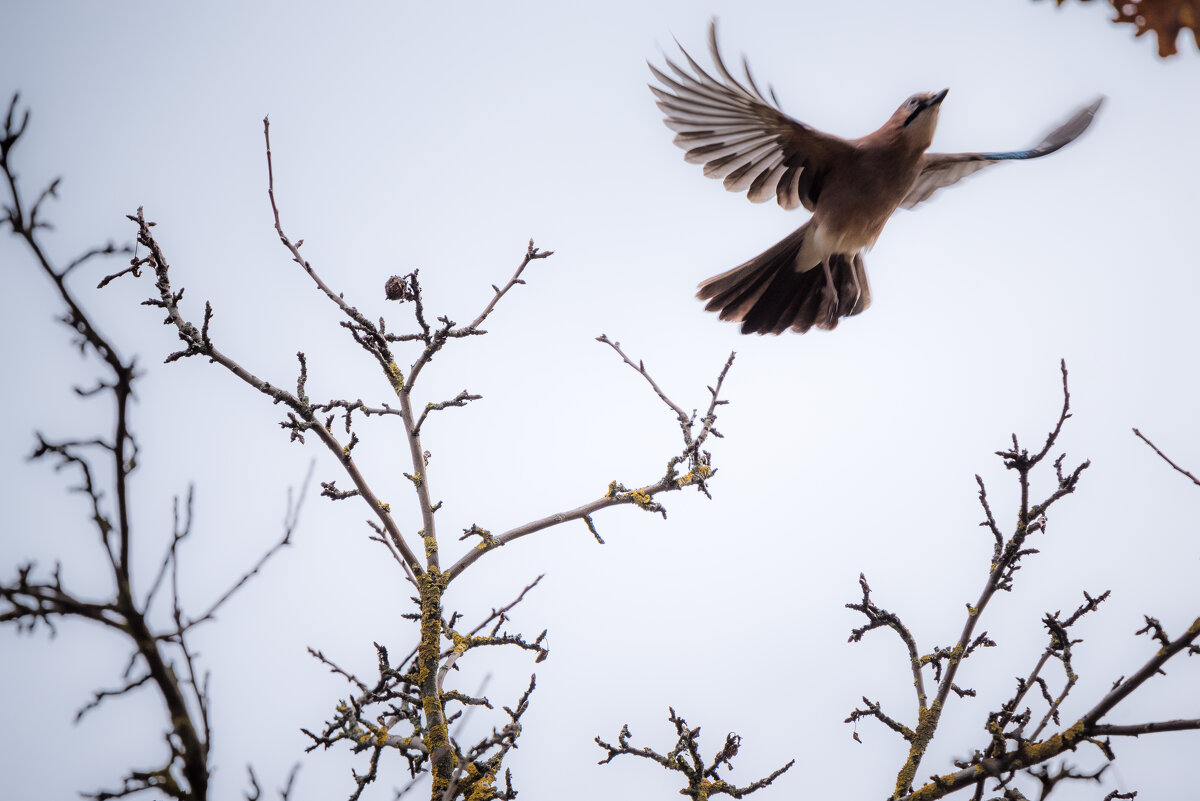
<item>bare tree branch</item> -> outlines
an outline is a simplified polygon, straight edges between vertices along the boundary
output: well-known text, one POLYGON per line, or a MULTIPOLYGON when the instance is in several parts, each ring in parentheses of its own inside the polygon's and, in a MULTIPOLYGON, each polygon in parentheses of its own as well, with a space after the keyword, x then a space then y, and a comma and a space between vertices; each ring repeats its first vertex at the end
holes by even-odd
POLYGON ((1160 457, 1175 470, 1188 478, 1195 484, 1200 485, 1200 479, 1188 471, 1179 466, 1169 458, 1152 442, 1140 432, 1137 428, 1132 428, 1133 433, 1144 442, 1160 457))
POLYGON ((724 746, 707 766, 700 753, 699 743, 700 727, 691 728, 684 719, 669 708, 669 720, 675 727, 677 738, 675 746, 666 754, 661 754, 650 748, 635 747, 630 744, 631 734, 627 725, 623 726, 618 736, 617 744, 613 745, 596 736, 595 741, 608 755, 597 764, 608 764, 617 757, 625 755, 635 756, 655 762, 667 770, 683 774, 687 784, 678 793, 697 801, 703 801, 717 795, 727 795, 739 799, 770 785, 795 764, 795 759, 770 774, 741 788, 721 779, 718 769, 723 765, 732 771, 732 759, 739 752, 741 739, 736 733, 728 733, 724 746))

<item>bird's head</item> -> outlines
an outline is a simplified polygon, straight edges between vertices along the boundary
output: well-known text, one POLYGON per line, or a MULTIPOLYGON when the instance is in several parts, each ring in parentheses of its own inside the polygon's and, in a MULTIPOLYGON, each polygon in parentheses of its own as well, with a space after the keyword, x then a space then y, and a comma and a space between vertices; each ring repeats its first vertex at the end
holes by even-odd
POLYGON ((889 126, 895 129, 907 140, 923 150, 931 144, 936 127, 940 105, 948 93, 948 88, 938 92, 928 92, 915 94, 907 99, 896 111, 889 121, 889 126))

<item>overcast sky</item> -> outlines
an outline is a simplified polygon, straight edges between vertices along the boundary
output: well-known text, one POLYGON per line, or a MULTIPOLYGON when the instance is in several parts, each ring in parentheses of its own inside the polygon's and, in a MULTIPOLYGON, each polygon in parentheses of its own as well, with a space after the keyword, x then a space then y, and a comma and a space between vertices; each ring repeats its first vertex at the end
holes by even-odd
MULTIPOLYGON (((557 255, 534 265, 490 320, 488 337, 453 343, 422 376, 421 403, 472 390, 485 400, 431 420, 424 433, 446 550, 471 522, 495 531, 597 498, 609 482, 651 483, 679 444, 669 410, 595 336, 617 338, 683 407, 701 406, 728 352, 737 349, 714 451, 713 501, 692 493, 667 496, 668 521, 624 507, 597 515, 603 548, 578 523, 530 537, 478 563, 446 600, 472 619, 507 601, 540 572, 548 575, 512 621, 531 637, 548 627, 550 648, 512 766, 522 798, 673 798, 679 782, 648 762, 596 767, 595 734, 611 740, 627 721, 638 743, 669 749, 668 703, 703 730, 711 754, 731 729, 745 737, 731 780, 742 785, 795 757, 799 765, 761 798, 880 798, 889 792, 905 751, 894 734, 865 721, 857 744, 842 721, 865 694, 914 725, 904 648, 885 632, 848 646, 859 571, 927 649, 952 643, 985 578, 991 551, 976 499, 975 472, 988 480, 1002 524, 1014 520, 1012 480, 994 455, 1016 431, 1029 446, 1041 444, 1061 404, 1059 358, 1069 364, 1074 413, 1061 442, 1069 461, 1093 460, 1076 495, 1060 502, 1012 594, 996 598, 983 625, 1001 645, 973 657, 958 678, 981 697, 955 702, 921 774, 941 772, 986 742, 983 719, 1044 648, 1040 616, 1110 588, 1114 597, 1081 628, 1070 720, 1153 653, 1154 643, 1133 633, 1151 613, 1176 635, 1197 617, 1200 492, 1130 434, 1137 425, 1180 463, 1200 470, 1196 372, 1200 58, 1188 39, 1174 60, 1157 60, 1152 39, 1108 24, 1102 4, 915 2, 615 3, 585 4, 19 3, 8 9, 0 38, 0 91, 20 91, 34 118, 17 158, 27 194, 64 175, 49 248, 64 261, 95 243, 133 239, 125 215, 144 205, 194 317, 212 300, 216 344, 267 380, 290 386, 298 349, 308 354, 311 396, 387 401, 387 387, 277 241, 269 216, 261 118, 270 114, 278 198, 287 230, 328 283, 392 330, 407 327, 406 309, 382 302, 384 279, 420 267, 430 311, 468 321, 516 266, 530 237, 557 255), (850 137, 874 131, 911 92, 948 88, 934 150, 1022 149, 1099 93, 1110 98, 1090 132, 1054 157, 989 170, 892 221, 867 259, 875 305, 831 332, 749 339, 701 308, 694 285, 762 251, 807 217, 728 193, 680 157, 646 87, 648 68, 681 42, 700 57, 712 13, 731 61, 743 52, 791 116, 850 137)), ((300 726, 318 728, 348 688, 304 653, 310 645, 370 679, 376 640, 402 653, 412 644, 407 585, 352 503, 332 504, 312 494, 293 546, 196 638, 212 677, 214 798, 238 797, 249 762, 271 788, 300 760, 297 800, 341 798, 361 762, 342 752, 304 754, 300 726)), ((97 294, 98 264, 74 284, 103 327, 143 368, 134 422, 142 449, 134 486, 141 566, 152 574, 169 531, 171 497, 196 483, 196 526, 184 556, 184 599, 198 611, 278 536, 287 494, 316 457, 318 480, 338 479, 338 466, 317 444, 289 445, 276 406, 203 361, 160 364, 177 343, 158 311, 139 307, 152 282, 124 280, 97 294)), ((0 366, 7 392, 0 436, 0 571, 10 580, 21 561, 62 562, 68 583, 107 593, 83 503, 47 465, 25 463, 36 430, 63 437, 107 433, 107 406, 70 395, 94 370, 71 351, 49 284, 10 237, 0 241, 0 366)), ((163 714, 151 694, 110 704, 75 728, 69 722, 95 689, 119 686, 128 650, 108 633, 71 623, 54 639, 0 631, 0 779, 6 799, 55 799, 116 784, 125 767, 158 765, 163 714)), ((1062 798, 1100 798, 1113 787, 1171 799, 1193 790, 1197 734, 1170 734, 1122 743, 1104 788, 1076 788, 1062 798)), ((1139 692, 1115 723, 1198 716, 1200 666, 1194 659, 1139 692)), ((373 419, 356 454, 384 497, 408 504, 402 439, 373 419)), ((493 701, 512 704, 533 666, 522 656, 472 655, 460 683, 470 693, 490 670, 493 701)), ((395 758, 367 797, 387 800, 406 777, 395 758)))

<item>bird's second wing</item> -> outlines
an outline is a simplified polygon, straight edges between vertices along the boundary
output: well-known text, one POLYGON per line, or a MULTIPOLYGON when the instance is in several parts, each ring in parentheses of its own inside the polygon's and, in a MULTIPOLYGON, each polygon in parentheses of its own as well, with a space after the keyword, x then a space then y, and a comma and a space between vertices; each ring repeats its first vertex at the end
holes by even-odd
POLYGON ((789 117, 780 110, 772 88, 769 101, 758 88, 744 60, 745 85, 734 78, 724 64, 716 42, 716 19, 710 24, 709 43, 717 77, 709 74, 680 46, 691 72, 666 59, 669 74, 650 64, 650 69, 662 86, 650 85, 668 127, 677 132, 674 142, 686 151, 685 160, 704 164, 704 175, 722 180, 729 191, 746 191, 751 202, 762 202, 775 195, 781 207, 789 210, 801 204, 812 211, 820 192, 824 175, 831 161, 850 152, 851 146, 840 138, 825 134, 789 117))
POLYGON ((1054 152, 1073 141, 1087 129, 1104 100, 1103 96, 1078 111, 1066 122, 1048 133, 1042 142, 1030 149, 1010 152, 986 153, 925 154, 922 169, 915 183, 900 205, 909 210, 926 200, 939 189, 948 186, 985 167, 1007 160, 1021 160, 1041 157, 1054 152))

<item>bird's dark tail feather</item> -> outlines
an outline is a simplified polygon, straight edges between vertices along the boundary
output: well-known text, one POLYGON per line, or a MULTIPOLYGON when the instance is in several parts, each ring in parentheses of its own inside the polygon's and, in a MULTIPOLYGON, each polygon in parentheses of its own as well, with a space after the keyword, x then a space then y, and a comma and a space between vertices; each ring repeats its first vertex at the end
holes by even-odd
POLYGON ((861 255, 834 254, 826 263, 803 272, 795 269, 795 261, 809 227, 807 223, 761 254, 734 268, 700 283, 697 297, 707 301, 706 310, 719 312, 720 319, 741 322, 741 334, 779 334, 788 329, 802 334, 814 326, 826 330, 835 328, 840 318, 858 314, 870 305, 870 292, 861 255), (836 292, 829 291, 826 275, 828 267, 836 292))

